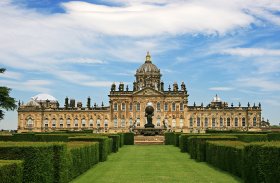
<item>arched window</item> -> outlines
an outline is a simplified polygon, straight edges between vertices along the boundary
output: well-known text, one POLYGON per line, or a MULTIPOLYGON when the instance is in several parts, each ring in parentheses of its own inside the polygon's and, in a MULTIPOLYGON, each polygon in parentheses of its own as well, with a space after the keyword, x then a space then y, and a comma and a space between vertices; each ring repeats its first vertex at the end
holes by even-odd
POLYGON ((82 127, 86 127, 86 119, 84 117, 82 120, 82 127))
POLYGON ((118 121, 116 116, 115 115, 114 122, 114 126, 115 128, 118 127, 118 121))
POLYGON ((189 120, 190 120, 190 127, 194 126, 193 125, 193 118, 191 116, 189 120))
POLYGON ((118 104, 116 103, 114 103, 114 111, 118 111, 118 104))
POLYGON ((122 103, 122 111, 125 111, 126 107, 126 104, 124 103, 122 103))
POLYGON ((52 120, 52 128, 56 128, 56 119, 54 117, 52 120))
POLYGON ((157 125, 158 127, 162 125, 159 123, 161 123, 161 119, 159 115, 157 118, 157 125))
POLYGON ((104 127, 107 128, 108 128, 108 119, 105 119, 104 122, 104 127))
POLYGON ((223 118, 221 116, 220 121, 220 127, 223 127, 223 118))
POLYGON ((256 126, 257 125, 256 118, 255 116, 253 119, 253 126, 256 126))
POLYGON ((239 126, 238 125, 238 118, 236 116, 235 121, 235 127, 239 126))
POLYGON ((33 120, 30 116, 27 120, 27 127, 29 128, 33 128, 34 122, 33 124, 33 120))
POLYGON ((136 111, 140 111, 140 103, 137 103, 136 106, 136 111))
POLYGON ((165 103, 164 106, 164 111, 168 111, 168 103, 165 103))
POLYGON ((63 128, 63 118, 60 118, 59 122, 60 128, 63 128))
POLYGON ((246 121, 244 116, 242 119, 242 126, 245 127, 246 125, 246 121))
POLYGON ((47 129, 48 125, 48 118, 45 118, 44 121, 44 125, 47 129))
POLYGON ((74 122, 75 127, 78 127, 78 119, 76 118, 75 117, 74 122))
POLYGON ((136 121, 137 126, 140 126, 140 118, 138 117, 136 121))
POLYGON ((157 105, 157 111, 160 111, 160 106, 161 108, 160 103, 161 102, 158 102, 157 105))
POLYGON ((231 126, 230 123, 230 118, 227 118, 227 125, 228 127, 231 126))
POLYGON ((172 103, 172 111, 175 111, 176 109, 176 103, 172 103))
POLYGON ((215 127, 216 119, 214 118, 212 118, 212 127, 215 127))
POLYGON ((208 127, 208 118, 206 116, 205 120, 204 124, 205 122, 205 127, 208 127))
POLYGON ((200 127, 200 117, 197 117, 197 127, 200 127))
POLYGON ((71 126, 71 122, 70 118, 67 118, 66 123, 67 123, 67 127, 70 128, 71 126))
POLYGON ((101 119, 100 121, 99 117, 96 122, 97 128, 100 128, 101 119))
POLYGON ((93 127, 93 120, 94 119, 90 118, 89 123, 90 127, 93 127))

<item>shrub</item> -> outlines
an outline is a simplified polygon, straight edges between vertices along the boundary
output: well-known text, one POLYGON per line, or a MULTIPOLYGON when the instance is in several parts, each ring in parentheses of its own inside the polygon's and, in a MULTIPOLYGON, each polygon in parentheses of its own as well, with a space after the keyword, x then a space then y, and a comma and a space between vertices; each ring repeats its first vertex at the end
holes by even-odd
POLYGON ((269 133, 268 135, 267 133, 268 140, 271 141, 280 141, 280 133, 269 133))
POLYGON ((239 134, 234 136, 238 137, 238 140, 245 142, 250 142, 263 141, 267 141, 268 139, 266 134, 239 134))
POLYGON ((205 148, 206 150, 205 145, 207 140, 212 140, 210 141, 217 140, 237 140, 237 137, 231 136, 194 136, 188 138, 188 150, 190 154, 192 159, 196 159, 198 161, 205 161, 206 157, 205 148))
POLYGON ((23 176, 23 162, 19 160, 0 160, 0 183, 20 183, 24 180, 22 180, 23 176))
MULTIPOLYGON (((55 170, 54 161, 54 144, 50 143, 28 142, 0 142, 0 159, 5 159, 24 160, 23 177, 23 182, 56 182, 54 178, 55 178, 54 174, 55 170)), ((63 146, 63 144, 55 144, 58 145, 63 146)))
POLYGON ((194 136, 211 136, 208 134, 181 134, 179 137, 179 147, 182 153, 183 152, 188 152, 188 138, 194 136))
POLYGON ((99 162, 99 143, 97 142, 71 142, 67 143, 67 155, 68 163, 67 161, 68 179, 71 180, 80 175, 86 171, 90 168, 95 164, 99 162))
POLYGON ((130 132, 128 133, 124 133, 124 145, 134 145, 134 133, 130 132))
POLYGON ((245 183, 250 183, 271 182, 279 182, 280 178, 280 144, 279 140, 274 142, 270 142, 262 143, 260 142, 256 143, 252 143, 246 146, 245 145, 244 154, 244 179, 245 183))
POLYGON ((115 135, 111 134, 113 135, 109 135, 107 136, 113 140, 112 145, 112 152, 118 152, 120 141, 120 136, 119 135, 115 135))
POLYGON ((210 141, 206 142, 206 162, 212 164, 212 165, 221 169, 229 172, 240 177, 242 177, 243 164, 243 152, 245 144, 244 142, 236 141, 210 141))
POLYGON ((173 141, 174 139, 173 145, 177 147, 179 147, 179 138, 182 133, 174 133, 173 141))
POLYGON ((166 132, 164 133, 165 139, 165 145, 173 145, 174 143, 174 133, 172 132, 166 132))
POLYGON ((102 161, 106 161, 107 159, 107 157, 110 152, 110 141, 113 141, 107 137, 103 136, 78 136, 76 137, 69 137, 69 141, 84 141, 95 142, 99 142, 99 160, 102 161))

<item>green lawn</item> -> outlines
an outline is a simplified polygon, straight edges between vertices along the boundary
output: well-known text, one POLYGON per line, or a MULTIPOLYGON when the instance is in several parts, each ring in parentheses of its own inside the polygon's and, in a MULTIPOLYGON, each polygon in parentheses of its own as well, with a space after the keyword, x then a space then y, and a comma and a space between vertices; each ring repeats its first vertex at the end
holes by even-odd
POLYGON ((180 182, 189 183, 217 183, 221 182, 225 183, 238 182, 242 180, 227 173, 216 169, 204 163, 199 163, 191 159, 187 153, 181 153, 179 148, 173 146, 155 145, 148 145, 144 146, 138 145, 133 146, 125 146, 117 153, 110 155, 107 161, 98 164, 85 173, 74 180, 73 183, 84 183, 88 182, 105 183, 115 182, 122 183, 155 183, 172 182, 176 183, 180 182))

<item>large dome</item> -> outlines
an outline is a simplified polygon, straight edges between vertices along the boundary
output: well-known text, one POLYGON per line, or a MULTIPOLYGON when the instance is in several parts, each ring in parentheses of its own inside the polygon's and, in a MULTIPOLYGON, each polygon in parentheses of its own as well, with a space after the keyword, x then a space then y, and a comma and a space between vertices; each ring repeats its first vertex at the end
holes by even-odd
POLYGON ((51 102, 55 102, 58 100, 56 98, 48 94, 41 93, 43 94, 39 94, 33 97, 30 98, 37 102, 40 101, 44 101, 49 100, 51 102))
POLYGON ((136 74, 152 73, 160 74, 160 70, 151 62, 151 57, 149 53, 149 51, 147 54, 145 63, 143 64, 137 69, 136 74))

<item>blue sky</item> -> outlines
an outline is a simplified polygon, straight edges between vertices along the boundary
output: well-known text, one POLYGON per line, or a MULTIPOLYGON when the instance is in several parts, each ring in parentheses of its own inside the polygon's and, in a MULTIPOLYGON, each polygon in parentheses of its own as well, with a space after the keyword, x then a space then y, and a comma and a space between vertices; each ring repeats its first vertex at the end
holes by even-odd
MULTIPOLYGON (((272 124, 278 124, 280 120, 280 53, 280 0, 234 0, 230 1, 218 0, 203 0, 199 1, 189 0, 98 0, 78 1, 60 0, 1 0, 0 5, 0 66, 6 68, 7 72, 0 76, 0 83, 13 89, 11 95, 17 99, 26 102, 32 97, 40 93, 48 93, 56 97, 62 106, 66 96, 86 103, 86 99, 89 95, 99 106, 103 100, 108 106, 108 97, 110 86, 112 82, 118 83, 122 81, 132 87, 135 71, 144 61, 146 53, 149 49, 152 56, 152 60, 161 70, 166 89, 176 81, 180 83, 185 81, 189 94, 189 104, 200 103, 208 104, 216 93, 225 101, 236 105, 240 102, 245 107, 249 101, 252 105, 261 102, 263 110, 263 117, 269 119, 272 124)), ((6 118, 0 122, 0 129, 17 129, 17 112, 6 112, 6 118)))

